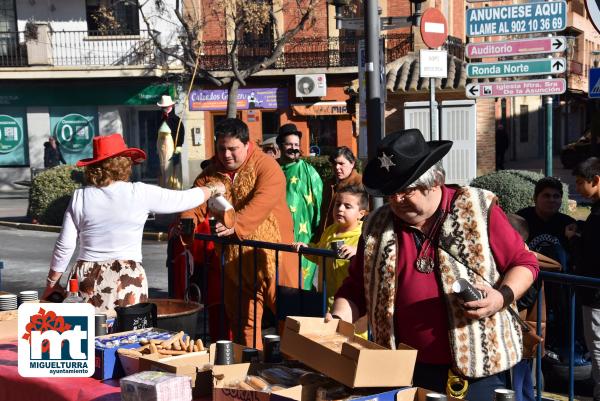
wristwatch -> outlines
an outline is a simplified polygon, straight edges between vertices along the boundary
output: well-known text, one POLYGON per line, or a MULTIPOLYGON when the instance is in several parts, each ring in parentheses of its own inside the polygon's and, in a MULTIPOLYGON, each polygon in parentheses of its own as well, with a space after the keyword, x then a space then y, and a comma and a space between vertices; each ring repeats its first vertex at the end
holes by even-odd
POLYGON ((498 290, 501 294, 503 298, 503 308, 505 308, 510 305, 511 305, 515 298, 513 290, 508 286, 506 285, 502 285, 498 290))

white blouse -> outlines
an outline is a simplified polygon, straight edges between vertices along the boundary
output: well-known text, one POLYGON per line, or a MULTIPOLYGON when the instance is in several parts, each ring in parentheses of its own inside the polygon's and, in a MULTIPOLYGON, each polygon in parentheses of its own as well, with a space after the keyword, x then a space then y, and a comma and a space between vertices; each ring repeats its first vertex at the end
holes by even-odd
POLYGON ((150 213, 164 214, 182 212, 196 207, 205 201, 204 192, 200 187, 182 191, 165 189, 154 185, 117 181, 105 187, 99 188, 91 186, 76 190, 65 213, 61 232, 55 245, 50 266, 51 270, 59 272, 65 271, 73 254, 79 238, 79 251, 78 260, 89 261, 103 261, 116 259, 142 262, 141 249, 144 225, 150 213))

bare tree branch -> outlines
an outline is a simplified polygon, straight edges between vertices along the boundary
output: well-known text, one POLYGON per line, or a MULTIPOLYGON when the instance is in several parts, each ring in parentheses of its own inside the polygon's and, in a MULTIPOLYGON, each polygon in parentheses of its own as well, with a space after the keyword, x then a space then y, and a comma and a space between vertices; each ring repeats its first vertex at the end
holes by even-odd
MULTIPOLYGON (((139 5, 138 8, 141 16, 148 30, 148 33, 155 47, 162 53, 169 57, 172 57, 182 63, 186 71, 190 74, 190 79, 195 79, 191 77, 191 73, 195 68, 198 55, 198 50, 190 46, 182 46, 184 50, 184 55, 187 54, 191 57, 184 57, 176 51, 172 51, 162 45, 157 35, 156 35, 151 23, 143 10, 143 5, 139 5)), ((221 81, 214 77, 211 73, 204 69, 198 68, 197 71, 197 75, 208 80, 212 83, 218 86, 222 85, 221 81)), ((183 19, 180 12, 176 12, 177 18, 181 20, 183 19)), ((188 38, 190 34, 189 31, 185 31, 188 38)))
MULTIPOLYGON (((295 0, 290 8, 296 8, 298 20, 295 24, 280 35, 277 23, 277 12, 285 12, 287 16, 294 12, 287 7, 280 6, 276 11, 270 2, 261 3, 261 0, 213 0, 209 9, 204 12, 212 14, 216 21, 224 21, 225 32, 228 26, 233 27, 233 36, 230 49, 227 40, 222 41, 230 64, 229 75, 222 77, 216 77, 210 72, 203 68, 198 68, 196 77, 192 77, 198 55, 202 54, 202 45, 200 41, 200 34, 205 25, 205 20, 197 16, 188 16, 185 9, 173 9, 174 14, 181 27, 179 40, 180 50, 173 50, 162 44, 152 27, 152 23, 142 10, 143 5, 138 5, 143 21, 148 28, 153 44, 160 52, 181 62, 185 71, 181 76, 200 84, 205 80, 216 86, 229 86, 230 95, 236 96, 239 86, 245 86, 249 77, 272 66, 283 54, 286 46, 296 35, 314 21, 315 10, 321 0, 295 0), (263 59, 254 61, 248 66, 245 58, 242 64, 240 58, 247 54, 244 49, 259 45, 255 43, 247 43, 246 34, 257 36, 262 35, 264 29, 274 29, 272 40, 275 44, 263 59)), ((229 98, 227 114, 235 117, 236 99, 229 98)), ((164 5, 164 0, 154 0, 160 3, 164 5)))

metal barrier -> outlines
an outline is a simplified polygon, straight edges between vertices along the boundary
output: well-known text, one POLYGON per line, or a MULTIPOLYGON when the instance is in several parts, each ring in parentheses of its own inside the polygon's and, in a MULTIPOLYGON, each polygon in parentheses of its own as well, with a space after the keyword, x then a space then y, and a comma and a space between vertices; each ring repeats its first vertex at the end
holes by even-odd
MULTIPOLYGON (((574 385, 575 387, 574 374, 575 340, 576 306, 576 292, 574 287, 585 287, 600 288, 600 279, 561 273, 545 272, 541 271, 540 276, 543 282, 551 282, 563 285, 568 286, 569 336, 569 366, 568 383, 569 381, 568 393, 569 401, 574 401, 574 385)), ((538 344, 536 363, 536 383, 540 383, 542 376, 542 358, 539 356, 542 355, 542 344, 538 344)), ((542 312, 541 308, 538 308, 537 321, 537 334, 541 336, 541 326, 542 312)), ((542 390, 541 386, 537 385, 536 400, 542 401, 542 390)), ((542 301, 542 292, 540 291, 538 295, 538 306, 542 301)))
MULTIPOLYGON (((600 288, 600 279, 592 278, 561 273, 546 272, 540 271, 539 276, 543 282, 550 282, 568 286, 569 336, 569 371, 568 380, 569 384, 568 395, 570 401, 574 401, 574 367, 575 345, 575 310, 576 298, 575 287, 585 287, 600 288)), ((196 239, 213 242, 225 245, 238 246, 238 251, 241 256, 241 247, 252 247, 254 254, 254 284, 255 288, 254 305, 257 301, 257 248, 267 249, 276 251, 276 283, 279 283, 279 252, 296 252, 293 246, 260 241, 247 240, 243 241, 206 234, 195 234, 196 239)), ((336 253, 331 250, 308 248, 302 248, 298 253, 298 288, 302 286, 301 260, 302 255, 314 255, 322 258, 322 293, 318 293, 321 298, 321 317, 327 312, 326 264, 327 258, 336 258, 336 253)), ((536 361, 536 383, 542 383, 542 344, 539 343, 536 361)), ((221 339, 225 336, 224 318, 226 314, 224 302, 224 291, 221 291, 221 339)), ((537 308, 537 335, 542 336, 542 308, 537 308)), ((202 293, 206 293, 208 266, 205 264, 202 293)), ((254 308, 254 333, 253 346, 256 347, 256 324, 261 324, 256 322, 256 308, 254 308)), ((542 401, 542 387, 537 384, 536 399, 542 401)), ((241 314, 238 314, 238 339, 241 335, 241 314)), ((241 311, 241 286, 239 286, 238 295, 239 302, 238 307, 241 311)), ((543 292, 539 291, 538 296, 538 306, 542 303, 543 292)), ((238 272, 241 283, 242 268, 241 257, 238 272)), ((205 308, 204 333, 207 334, 207 321, 205 308)), ((302 302, 302 294, 311 292, 299 290, 301 304, 302 302)), ((224 269, 221 269, 221 280, 224 281, 224 269)), ((279 298, 279 285, 276 295, 276 303, 279 298)), ((224 266, 223 254, 220 266, 224 266)))
MULTIPOLYGON (((195 239, 203 240, 206 254, 206 241, 211 241, 220 244, 238 247, 238 254, 242 255, 242 247, 253 247, 254 261, 254 314, 253 318, 254 324, 253 346, 256 347, 256 329, 257 325, 256 318, 257 310, 256 310, 258 286, 257 249, 266 249, 275 251, 275 271, 277 315, 281 315, 280 310, 283 306, 279 301, 282 295, 279 283, 279 275, 280 269, 279 258, 280 252, 287 252, 296 253, 295 248, 291 245, 249 240, 239 241, 234 239, 205 234, 195 233, 195 239)), ((319 316, 325 316, 327 309, 327 300, 326 269, 322 267, 321 292, 302 290, 302 274, 301 261, 302 255, 314 255, 322 258, 320 265, 324 267, 328 258, 336 258, 336 253, 331 250, 308 248, 303 248, 298 252, 298 310, 311 310, 313 316, 315 311, 314 304, 318 296, 320 303, 319 316)), ((222 288, 221 295, 220 321, 221 325, 220 338, 225 338, 225 292, 222 288)), ((203 272, 203 283, 202 293, 206 295, 208 264, 206 257, 203 272)), ((238 273, 238 282, 242 283, 242 258, 239 258, 238 273)), ((241 284, 238 288, 238 311, 241 311, 242 287, 241 284)), ((238 313, 238 324, 237 339, 241 338, 241 313, 238 313)), ((204 312, 204 322, 203 333, 207 334, 207 311, 205 307, 204 312)), ((221 283, 225 282, 225 269, 221 268, 221 283)), ((221 252, 221 267, 224 267, 224 253, 221 252)))

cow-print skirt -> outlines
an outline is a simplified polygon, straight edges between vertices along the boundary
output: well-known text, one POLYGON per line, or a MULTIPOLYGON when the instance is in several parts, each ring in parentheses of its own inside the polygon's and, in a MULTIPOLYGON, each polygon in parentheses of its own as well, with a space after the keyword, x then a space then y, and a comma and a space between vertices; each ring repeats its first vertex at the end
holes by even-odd
POLYGON ((83 261, 79 260, 75 266, 72 273, 77 274, 80 284, 79 289, 84 301, 93 304, 98 313, 106 313, 113 316, 115 306, 125 306, 148 301, 148 283, 145 271, 141 263, 130 260, 111 260, 99 262, 83 261))

